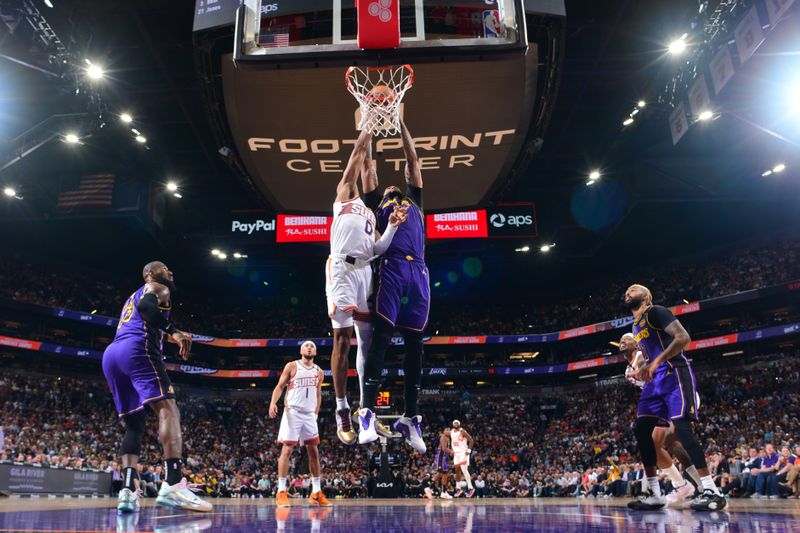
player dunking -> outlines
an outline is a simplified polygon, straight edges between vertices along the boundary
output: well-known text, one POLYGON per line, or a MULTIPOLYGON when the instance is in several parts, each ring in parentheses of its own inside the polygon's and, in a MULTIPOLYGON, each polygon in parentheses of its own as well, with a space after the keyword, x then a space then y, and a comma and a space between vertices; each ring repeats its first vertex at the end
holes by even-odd
POLYGON ((321 489, 321 471, 318 448, 319 440, 317 418, 321 404, 321 389, 324 378, 323 371, 313 362, 317 352, 316 344, 311 341, 305 341, 301 346, 300 352, 301 358, 286 364, 272 395, 269 411, 270 418, 276 418, 278 413, 277 403, 286 388, 287 390, 285 404, 277 441, 283 445, 278 464, 278 490, 276 496, 277 507, 289 507, 287 487, 287 479, 290 458, 293 448, 302 442, 306 447, 308 455, 308 462, 312 477, 312 491, 309 498, 310 504, 326 506, 331 505, 321 489))
MULTIPOLYGON (((653 430, 652 437, 658 456, 657 466, 670 480, 674 489, 666 497, 666 505, 674 505, 692 496, 695 492, 695 487, 701 484, 700 478, 690 458, 678 440, 673 425, 660 423, 653 430), (673 461, 673 456, 678 459, 684 468, 686 479, 677 469, 673 461)), ((644 358, 636 343, 633 333, 625 333, 619 341, 619 348, 628 363, 625 372, 626 379, 633 385, 642 389, 646 383, 635 378, 635 374, 644 363, 644 358)))
POLYGON ((625 303, 634 316, 633 334, 646 363, 635 373, 635 378, 645 382, 637 410, 637 418, 634 429, 647 479, 648 489, 641 499, 628 503, 629 508, 637 510, 651 510, 663 507, 666 502, 662 495, 656 472, 658 459, 652 431, 660 421, 673 424, 675 433, 700 474, 703 491, 701 496, 691 504, 692 509, 700 511, 712 511, 724 509, 727 503, 714 482, 708 469, 703 450, 693 432, 691 423, 697 420, 698 409, 695 378, 690 364, 683 351, 691 339, 682 325, 666 307, 653 305, 651 292, 644 286, 635 284, 628 288, 625 294, 625 303))
POLYGON ((144 284, 130 296, 123 307, 114 339, 104 352, 102 360, 103 371, 112 394, 118 414, 126 429, 120 449, 124 485, 119 493, 117 510, 122 513, 139 511, 139 503, 135 483, 138 478, 136 468, 146 427, 145 407, 149 406, 158 415, 158 437, 163 449, 166 466, 166 481, 161 485, 156 502, 165 506, 195 511, 211 511, 212 505, 198 497, 189 490, 187 480, 182 477, 182 437, 179 412, 174 392, 163 361, 163 333, 167 334, 170 341, 179 345, 181 358, 188 359, 192 341, 191 335, 178 330, 169 319, 171 304, 171 292, 175 290, 173 274, 164 263, 156 261, 147 264, 143 270, 144 284))
MULTIPOLYGON (((445 499, 454 499, 447 491, 448 473, 448 455, 453 456, 454 453, 450 445, 450 427, 446 427, 441 433, 439 441, 439 445, 434 462, 434 469, 433 486, 440 482, 440 498, 445 499)), ((429 499, 433 498, 432 488, 425 488, 425 497, 429 499)))
POLYGON ((357 339, 357 368, 361 389, 363 389, 364 361, 372 337, 372 326, 368 300, 372 293, 373 274, 370 261, 376 256, 383 254, 391 242, 398 225, 405 221, 405 211, 398 209, 391 213, 388 226, 382 236, 377 230, 375 215, 359 197, 356 181, 359 175, 368 171, 366 167, 372 135, 365 131, 360 134, 336 191, 331 232, 331 253, 326 265, 326 295, 329 315, 332 323, 334 344, 331 359, 332 372, 336 401, 337 436, 343 444, 351 445, 356 443, 356 434, 352 427, 350 409, 346 395, 347 388, 348 358, 354 327, 357 339))
POLYGON ((454 455, 453 463, 455 467, 456 489, 454 496, 455 499, 463 494, 462 477, 466 482, 467 491, 466 496, 470 499, 474 494, 475 490, 472 483, 470 474, 468 469, 470 464, 470 457, 474 444, 474 439, 467 431, 462 428, 459 420, 454 420, 450 432, 450 439, 452 448, 454 455))
POLYGON ((367 206, 377 210, 378 229, 386 228, 391 214, 397 205, 408 210, 408 220, 398 228, 393 240, 380 262, 379 281, 376 297, 373 338, 365 363, 364 401, 359 412, 359 442, 363 444, 376 441, 379 431, 385 436, 383 427, 378 425, 373 411, 382 377, 385 356, 395 327, 401 331, 405 342, 404 382, 405 412, 393 426, 418 453, 425 453, 426 445, 422 438, 421 417, 418 413, 418 395, 420 386, 423 349, 423 332, 428 320, 430 297, 429 274, 424 260, 425 246, 425 233, 422 192, 423 184, 419 162, 411 136, 405 124, 401 121, 401 134, 406 163, 405 169, 406 189, 405 195, 395 186, 386 187, 382 199, 377 191, 378 182, 374 170, 364 176, 363 188, 367 206))

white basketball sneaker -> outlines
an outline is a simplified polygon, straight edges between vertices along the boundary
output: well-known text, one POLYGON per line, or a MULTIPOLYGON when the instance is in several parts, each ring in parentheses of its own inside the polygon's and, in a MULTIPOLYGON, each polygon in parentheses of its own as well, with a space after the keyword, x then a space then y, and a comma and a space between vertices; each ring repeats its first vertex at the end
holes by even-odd
POLYGON ((376 429, 376 416, 370 409, 366 408, 358 409, 359 429, 358 440, 359 444, 367 444, 375 441, 379 438, 376 429))
POLYGON ((632 510, 640 510, 644 511, 649 510, 657 510, 662 508, 666 505, 666 500, 664 496, 655 496, 648 488, 639 499, 632 501, 627 504, 627 507, 632 510))
POLYGON ((685 481, 684 485, 670 492, 666 497, 667 506, 677 506, 689 500, 695 494, 695 489, 693 485, 687 481, 685 481))
POLYGON ((167 483, 163 482, 156 499, 156 503, 173 508, 202 512, 207 512, 211 511, 213 507, 210 503, 203 500, 196 495, 189 489, 189 485, 185 477, 179 483, 171 486, 167 483))
POLYGON ((441 499, 451 500, 454 498, 447 492, 442 492, 440 496, 441 499))
POLYGON ((422 438, 421 421, 421 416, 417 415, 413 417, 402 416, 393 424, 393 429, 401 434, 404 438, 407 444, 420 454, 426 453, 426 444, 422 438))
POLYGON ((119 513, 130 513, 139 511, 140 507, 138 493, 127 488, 124 488, 119 491, 117 508, 119 513))

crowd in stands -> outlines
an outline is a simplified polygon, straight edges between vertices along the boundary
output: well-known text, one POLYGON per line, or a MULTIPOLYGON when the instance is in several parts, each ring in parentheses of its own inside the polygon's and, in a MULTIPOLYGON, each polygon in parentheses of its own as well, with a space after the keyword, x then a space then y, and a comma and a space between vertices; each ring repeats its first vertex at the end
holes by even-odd
MULTIPOLYGON (((432 464, 440 433, 457 417, 475 439, 471 468, 478 496, 507 497, 581 496, 586 497, 633 496, 640 491, 643 472, 637 458, 632 426, 638 390, 622 380, 539 397, 534 394, 475 394, 443 388, 439 395, 424 396, 421 405, 429 452, 425 455, 411 454, 401 442, 393 443, 398 466, 395 473, 408 497, 418 497, 431 482, 432 464)), ((800 353, 791 353, 725 369, 718 366, 697 369, 702 406, 699 434, 706 448, 711 470, 724 490, 730 496, 795 497, 800 493, 800 441, 800 353)), ((55 377, 4 370, 0 372, 0 421, 4 427, 5 440, 0 459, 55 467, 94 468, 112 472, 119 484, 119 465, 115 462, 122 431, 104 382, 96 378, 55 377)), ((208 496, 267 497, 275 493, 276 466, 280 448, 276 441, 278 421, 266 417, 267 398, 263 393, 236 400, 222 393, 214 397, 183 389, 179 394, 184 432, 185 475, 208 496)), ((336 440, 331 397, 320 415, 321 453, 325 489, 331 497, 359 498, 370 494, 375 473, 369 462, 379 447, 346 447, 336 440)), ((142 491, 152 496, 163 478, 154 417, 150 416, 148 433, 141 457, 142 491)), ((296 496, 307 495, 309 480, 302 450, 292 457, 290 493, 296 496)))
MULTIPOLYGON (((673 305, 769 286, 797 278, 800 271, 800 240, 779 240, 767 245, 754 245, 695 262, 688 267, 683 263, 633 272, 624 279, 593 280, 593 287, 575 287, 570 290, 549 296, 545 294, 536 302, 523 302, 514 297, 504 298, 498 293, 496 306, 454 304, 438 300, 432 307, 427 333, 443 335, 516 334, 551 332, 595 323, 624 316, 621 306, 622 293, 633 279, 651 288, 658 304, 673 305)), ((240 305, 230 306, 220 313, 219 306, 211 308, 208 301, 189 294, 180 294, 174 313, 174 321, 184 329, 197 333, 226 338, 325 337, 331 332, 322 297, 318 306, 298 305, 287 302, 243 298, 240 305)), ((136 280, 104 279, 64 267, 37 264, 4 256, 0 261, 0 297, 53 307, 61 307, 116 317, 124 301, 135 287, 136 280)))

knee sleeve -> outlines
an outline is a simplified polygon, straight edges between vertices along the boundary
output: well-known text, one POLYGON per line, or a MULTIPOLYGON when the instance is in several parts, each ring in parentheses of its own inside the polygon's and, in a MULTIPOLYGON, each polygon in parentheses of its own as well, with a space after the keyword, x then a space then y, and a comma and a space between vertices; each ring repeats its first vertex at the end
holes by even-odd
POLYGON ((693 432, 690 421, 684 420, 679 420, 674 422, 675 432, 676 435, 694 465, 698 469, 708 468, 703 450, 699 442, 693 432))
POLYGON ((146 431, 146 419, 144 411, 140 411, 126 416, 123 419, 126 429, 122 442, 120 451, 121 455, 139 455, 141 451, 142 440, 146 431))
POLYGON ((652 417, 638 417, 634 426, 634 432, 637 439, 638 446, 643 465, 648 468, 657 466, 657 451, 652 437, 652 433, 657 423, 656 419, 652 417))

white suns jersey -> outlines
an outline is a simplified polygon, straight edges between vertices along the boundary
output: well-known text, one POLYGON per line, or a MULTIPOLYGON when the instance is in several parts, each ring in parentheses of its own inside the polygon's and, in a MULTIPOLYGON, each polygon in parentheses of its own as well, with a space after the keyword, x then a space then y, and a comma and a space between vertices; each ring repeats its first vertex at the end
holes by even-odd
POLYGON ((331 254, 343 254, 359 259, 368 260, 372 258, 374 253, 376 219, 374 214, 364 203, 360 198, 345 202, 334 202, 333 207, 333 221, 331 229, 331 254))
POLYGON ((285 402, 286 406, 301 412, 316 412, 317 406, 317 388, 319 384, 319 375, 320 369, 315 363, 312 368, 305 367, 301 359, 296 362, 296 372, 294 376, 288 384, 285 402))
POLYGON ((629 383, 640 388, 644 388, 645 382, 640 380, 635 379, 633 376, 644 363, 644 360, 641 351, 636 351, 634 355, 633 359, 630 364, 626 368, 625 373, 625 377, 629 383))
POLYGON ((464 436, 460 430, 451 429, 450 433, 452 450, 456 453, 460 452, 464 452, 468 449, 467 440, 464 436))

